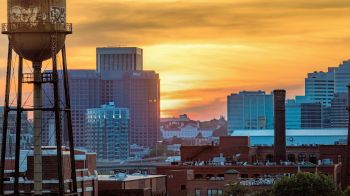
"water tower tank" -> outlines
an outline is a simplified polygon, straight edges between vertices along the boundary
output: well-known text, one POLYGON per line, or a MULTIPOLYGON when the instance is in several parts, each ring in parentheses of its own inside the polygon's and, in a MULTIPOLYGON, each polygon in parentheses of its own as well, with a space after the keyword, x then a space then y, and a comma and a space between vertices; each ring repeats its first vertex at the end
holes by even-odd
POLYGON ((59 51, 64 45, 66 34, 71 33, 71 25, 66 24, 66 0, 8 0, 8 23, 3 28, 3 32, 7 32, 13 48, 19 55, 28 60, 35 62, 40 62, 48 59, 52 56, 51 43, 51 36, 56 35, 57 45, 56 51, 59 51))

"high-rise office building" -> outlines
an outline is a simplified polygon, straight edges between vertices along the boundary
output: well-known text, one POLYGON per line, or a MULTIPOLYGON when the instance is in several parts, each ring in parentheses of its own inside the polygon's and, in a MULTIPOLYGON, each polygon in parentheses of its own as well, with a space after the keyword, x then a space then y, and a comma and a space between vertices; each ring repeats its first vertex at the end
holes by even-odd
MULTIPOLYGON (((30 121, 29 123, 28 116, 28 112, 24 111, 22 112, 21 125, 21 146, 20 144, 21 149, 30 149, 32 145, 32 125, 30 121)), ((16 130, 16 115, 17 115, 15 111, 11 111, 13 112, 9 112, 8 121, 8 129, 7 141, 6 156, 14 156, 15 152, 15 148, 16 130)), ((0 127, 4 126, 3 125, 3 117, 4 107, 0 106, 0 127)), ((2 131, 0 134, 0 145, 2 140, 2 131)))
POLYGON ((160 138, 160 84, 159 75, 153 71, 129 71, 131 72, 107 73, 101 74, 101 81, 102 85, 101 90, 101 98, 102 102, 107 102, 114 101, 118 106, 128 108, 130 112, 131 127, 130 132, 130 144, 137 144, 143 146, 154 146, 160 138))
MULTIPOLYGON (((72 125, 74 132, 74 142, 76 146, 81 147, 85 146, 84 140, 85 128, 84 126, 85 122, 85 117, 86 109, 91 108, 97 107, 101 105, 100 94, 101 83, 99 75, 93 70, 69 70, 70 92, 72 115, 72 125)), ((50 125, 54 117, 53 112, 43 112, 43 120, 42 141, 44 145, 49 145, 53 139, 54 135, 50 134, 50 125)), ((43 107, 52 107, 53 101, 53 90, 52 85, 43 85, 43 107)), ((61 83, 60 88, 60 94, 61 102, 65 103, 63 97, 64 93, 63 84, 61 74, 59 74, 61 83)), ((67 126, 66 128, 67 123, 64 119, 62 125, 63 128, 64 140, 66 140, 67 126)))
POLYGON ((333 98, 334 90, 334 77, 336 68, 329 68, 328 72, 317 72, 309 73, 307 78, 305 80, 305 96, 310 100, 321 103, 326 106, 330 106, 332 98, 333 98))
POLYGON ((309 129, 322 128, 322 104, 320 103, 301 103, 301 128, 304 129, 309 129))
POLYGON ((301 127, 301 104, 296 101, 295 99, 290 99, 292 100, 287 100, 286 105, 286 128, 289 129, 300 129, 301 127))
POLYGON ((86 116, 86 132, 85 134, 86 148, 92 151, 97 153, 97 159, 101 161, 105 160, 112 161, 119 161, 126 160, 129 155, 129 139, 128 135, 130 130, 130 119, 129 110, 126 108, 119 108, 115 106, 113 102, 108 103, 110 104, 103 105, 99 108, 95 108, 87 109, 86 116))
POLYGON ((230 134, 235 130, 242 129, 273 129, 273 95, 267 94, 263 91, 243 91, 238 94, 232 94, 227 97, 228 126, 228 130, 230 134))
POLYGON ((341 64, 339 66, 335 71, 335 84, 334 93, 347 93, 347 87, 350 83, 350 60, 346 61, 345 61, 341 64))
POLYGON ((289 129, 303 129, 318 128, 322 128, 323 126, 323 108, 324 108, 321 103, 315 103, 311 100, 307 99, 307 97, 303 96, 296 96, 296 98, 291 100, 287 100, 286 105, 286 128, 289 129))
POLYGON ((344 128, 348 126, 348 112, 346 109, 348 101, 348 98, 347 93, 336 93, 332 101, 331 108, 330 119, 332 128, 344 128))
POLYGON ((141 48, 131 47, 106 47, 102 48, 97 48, 96 51, 96 68, 97 72, 101 73, 106 72, 114 72, 143 70, 143 51, 141 48))
MULTIPOLYGON (((71 99, 72 116, 75 146, 84 147, 85 131, 85 113, 88 108, 95 108, 100 106, 109 102, 114 102, 118 106, 130 109, 130 140, 131 144, 136 144, 144 146, 154 146, 160 137, 160 84, 159 75, 153 71, 108 71, 98 72, 95 70, 69 70, 69 75, 71 99)), ((49 127, 49 119, 53 117, 48 111, 44 117, 43 126, 43 143, 48 144, 50 140, 49 127)), ((43 90, 43 105, 48 106, 53 99, 45 95, 53 88, 48 85, 44 85, 43 90)), ((61 97, 63 97, 63 86, 61 86, 61 97)), ((63 122, 64 130, 66 130, 65 123, 63 122)))

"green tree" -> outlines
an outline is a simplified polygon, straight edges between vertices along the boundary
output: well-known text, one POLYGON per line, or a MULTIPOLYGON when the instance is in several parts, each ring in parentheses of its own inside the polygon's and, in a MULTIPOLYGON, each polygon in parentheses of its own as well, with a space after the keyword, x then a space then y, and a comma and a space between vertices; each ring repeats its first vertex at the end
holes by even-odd
POLYGON ((251 192, 250 189, 245 186, 242 185, 238 182, 234 182, 225 186, 224 194, 222 195, 227 196, 245 196, 249 194, 251 192))
POLYGON ((341 196, 350 196, 350 186, 348 187, 346 187, 348 188, 343 191, 341 196))
POLYGON ((309 173, 302 173, 300 172, 290 177, 284 177, 280 180, 275 183, 272 191, 273 195, 278 196, 337 196, 341 195, 341 192, 334 184, 332 179, 325 175, 321 174, 316 175, 309 173))

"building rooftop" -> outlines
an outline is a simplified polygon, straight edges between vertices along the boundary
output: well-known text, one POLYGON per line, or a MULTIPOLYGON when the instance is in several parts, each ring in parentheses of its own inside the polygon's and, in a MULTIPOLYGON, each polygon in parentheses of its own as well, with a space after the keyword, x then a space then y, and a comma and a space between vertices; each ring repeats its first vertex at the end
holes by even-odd
POLYGON ((131 181, 147 179, 163 177, 165 177, 165 175, 145 175, 137 173, 136 174, 128 175, 121 173, 120 174, 112 175, 98 175, 98 181, 123 181, 121 182, 131 181))
MULTIPOLYGON (((286 130, 286 136, 336 136, 343 136, 347 135, 347 128, 331 128, 327 129, 292 129, 286 130)), ((274 137, 274 130, 272 129, 265 129, 261 130, 236 130, 230 135, 235 136, 270 136, 274 137)))

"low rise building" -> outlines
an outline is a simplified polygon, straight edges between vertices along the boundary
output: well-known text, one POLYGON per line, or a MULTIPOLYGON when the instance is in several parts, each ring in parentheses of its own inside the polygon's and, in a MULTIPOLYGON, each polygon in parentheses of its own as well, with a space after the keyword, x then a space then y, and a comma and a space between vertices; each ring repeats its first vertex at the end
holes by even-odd
POLYGON ((221 137, 219 145, 195 146, 181 146, 181 162, 167 166, 157 166, 157 174, 168 175, 168 192, 169 196, 194 195, 192 196, 203 195, 213 195, 213 191, 219 195, 224 189, 225 185, 231 182, 238 182, 243 185, 248 186, 253 190, 270 189, 275 181, 286 175, 292 175, 298 172, 323 173, 332 177, 335 183, 339 186, 346 186, 347 182, 347 168, 343 164, 347 157, 346 145, 329 145, 287 146, 286 151, 287 161, 281 162, 275 162, 274 157, 274 150, 272 146, 250 146, 249 137, 244 136, 221 137), (227 175, 234 172, 233 176, 227 175))
POLYGON ((118 173, 114 175, 99 175, 98 177, 99 195, 118 196, 130 195, 131 196, 167 196, 167 176, 163 175, 145 175, 137 173, 130 175, 123 173, 118 173))

